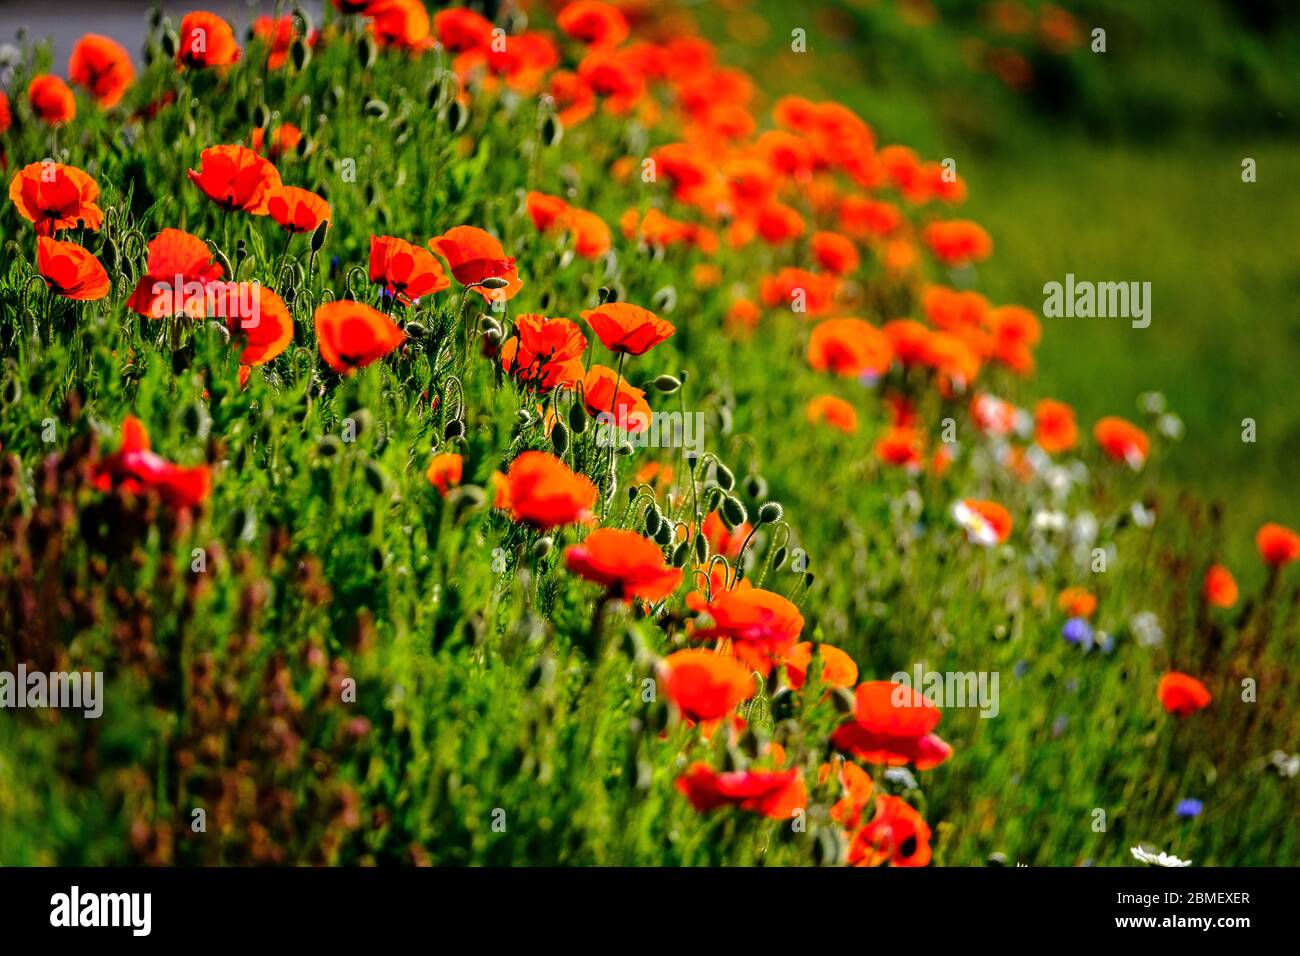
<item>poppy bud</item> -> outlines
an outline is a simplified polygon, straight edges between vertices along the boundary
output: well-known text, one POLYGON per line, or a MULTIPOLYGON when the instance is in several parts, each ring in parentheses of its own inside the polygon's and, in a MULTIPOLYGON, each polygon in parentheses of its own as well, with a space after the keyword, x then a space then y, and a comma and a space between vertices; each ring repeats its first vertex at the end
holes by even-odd
POLYGON ((310 48, 301 36, 295 38, 291 46, 290 56, 296 71, 301 72, 309 61, 311 54, 310 48))
POLYGON ((774 523, 780 520, 783 516, 783 507, 777 502, 766 502, 758 509, 758 520, 760 524, 774 523))
POLYGON ((987 866, 1004 867, 1008 865, 1008 858, 1004 853, 998 852, 993 852, 986 857, 986 862, 987 866))
POLYGON ((697 560, 702 563, 707 560, 708 552, 708 545, 707 540, 702 532, 697 532, 694 541, 694 548, 697 560))
POLYGON ((516 418, 520 425, 526 425, 531 421, 531 416, 528 410, 521 408, 516 412, 516 418))
POLYGON ((770 698, 771 711, 773 719, 777 721, 794 718, 796 701, 794 693, 789 687, 783 687, 770 698))
POLYGON ((632 446, 628 443, 624 442, 619 445, 616 449, 616 454, 620 456, 630 456, 634 450, 632 446))
POLYGON ((714 486, 710 486, 705 493, 705 501, 704 508, 705 512, 710 512, 714 510, 718 507, 726 493, 720 487, 714 486))
POLYGON ((734 486, 735 480, 733 472, 725 466, 720 463, 716 467, 716 478, 719 486, 726 491, 731 491, 734 486))
POLYGON ((584 433, 588 419, 584 405, 580 402, 575 402, 569 410, 568 419, 570 430, 576 434, 580 434, 584 433))
POLYGON ((740 527, 747 521, 747 512, 742 503, 738 498, 728 495, 722 499, 722 514, 732 528, 740 527))
POLYGON ((756 473, 752 473, 744 479, 744 489, 747 495, 752 499, 763 498, 767 493, 767 483, 761 476, 756 473))
POLYGON ((677 391, 683 383, 675 377, 667 374, 663 374, 656 377, 652 383, 657 390, 664 393, 671 393, 677 391))
POLYGON ((671 313, 675 308, 677 301, 677 294, 674 286, 665 286, 656 292, 653 297, 654 311, 663 314, 671 313))
POLYGON ((530 670, 526 678, 525 688, 530 691, 540 687, 548 687, 554 680, 556 669, 555 660, 548 655, 543 655, 530 670))
POLYGON ((311 241, 311 249, 313 253, 319 252, 323 245, 328 231, 329 220, 322 220, 313 233, 311 241))
POLYGON ((830 694, 836 712, 844 715, 853 714, 856 704, 856 699, 854 693, 850 688, 840 687, 835 687, 830 694))
POLYGON ((557 420, 552 427, 550 435, 553 447, 557 456, 563 456, 569 447, 569 434, 567 429, 563 423, 557 420))
POLYGON ((535 558, 543 558, 550 552, 553 546, 553 538, 546 536, 538 539, 531 550, 535 558))
POLYGON ((463 420, 458 419, 449 420, 444 428, 444 440, 451 440, 463 437, 465 433, 465 426, 463 420))
POLYGON ((427 333, 427 329, 422 322, 412 320, 404 325, 403 330, 409 339, 416 339, 423 338, 427 333))
POLYGON ((778 570, 784 565, 787 555, 787 548, 781 545, 774 553, 772 561, 772 566, 774 570, 778 570))
POLYGON ((169 59, 175 58, 176 53, 179 42, 179 38, 173 30, 169 29, 162 33, 160 40, 160 44, 164 54, 169 59))
POLYGON ((365 478, 368 485, 376 494, 384 493, 388 484, 388 474, 379 463, 369 460, 365 467, 365 478))
POLYGON ((667 547, 672 541, 674 532, 674 525, 667 521, 663 521, 660 526, 654 538, 657 544, 667 547))
POLYGON ((699 456, 693 452, 688 452, 685 457, 689 469, 694 472, 699 460, 699 456))
POLYGON ((341 449, 341 443, 337 436, 331 435, 326 435, 319 440, 316 447, 317 455, 328 458, 337 455, 341 449))
POLYGON ((213 252, 213 256, 222 267, 225 275, 232 275, 234 274, 228 257, 219 249, 214 248, 213 252))
POLYGON ((647 537, 655 538, 662 524, 662 517, 657 508, 652 505, 647 511, 645 517, 645 532, 647 537))
POLYGON ((269 125, 271 121, 271 111, 265 102, 258 104, 253 113, 253 120, 254 126, 265 130, 269 125))
POLYGON ((364 112, 369 116, 376 119, 383 119, 387 117, 389 113, 389 106, 385 101, 377 99, 373 99, 366 102, 364 106, 364 112))
POLYGON ((447 124, 453 132, 458 132, 462 130, 467 123, 468 113, 464 106, 457 100, 452 100, 449 104, 446 111, 446 118, 447 124))
POLYGON ((507 279, 497 276, 493 276, 484 279, 479 283, 482 287, 491 290, 496 290, 508 287, 509 283, 507 279))
POLYGON ((610 287, 606 286, 602 286, 598 291, 599 303, 604 304, 617 301, 618 296, 616 291, 610 287))
POLYGON ((557 116, 551 114, 543 121, 541 134, 543 143, 548 146, 552 147, 558 145, 563 136, 563 125, 557 116))
POLYGON ((686 562, 689 552, 689 546, 688 542, 682 541, 674 550, 671 557, 671 564, 675 567, 682 567, 686 562))
POLYGON ((494 331, 500 334, 503 330, 501 324, 493 317, 485 314, 481 314, 478 320, 478 327, 480 331, 485 333, 494 331))
POLYGON ((356 44, 356 54, 358 61, 363 69, 367 68, 374 62, 377 51, 376 44, 369 33, 364 33, 360 35, 356 44))
POLYGON ((816 579, 815 575, 810 572, 805 575, 805 588, 810 590, 816 579))

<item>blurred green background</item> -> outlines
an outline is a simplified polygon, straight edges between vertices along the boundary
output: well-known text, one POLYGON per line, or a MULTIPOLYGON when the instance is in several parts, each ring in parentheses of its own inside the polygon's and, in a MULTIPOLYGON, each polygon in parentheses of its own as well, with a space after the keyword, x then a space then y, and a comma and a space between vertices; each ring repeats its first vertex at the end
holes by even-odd
POLYGON ((1043 285, 1073 272, 1078 280, 1152 282, 1152 324, 1140 330, 1121 319, 1045 318, 1037 378, 1020 398, 1054 395, 1076 405, 1084 422, 1108 413, 1136 417, 1139 394, 1160 391, 1187 428, 1184 440, 1164 466, 1176 480, 1227 504, 1231 556, 1246 568, 1254 531, 1263 520, 1300 521, 1293 466, 1300 458, 1300 408, 1291 385, 1300 356, 1300 262, 1295 235, 1300 219, 1300 82, 1300 5, 1289 3, 1015 3, 867 0, 815 6, 764 0, 702 5, 698 13, 731 58, 772 79, 771 88, 844 101, 874 125, 880 144, 906 143, 931 160, 953 157, 971 192, 959 213, 983 224, 995 238, 995 254, 973 277, 973 285, 995 301, 1023 303, 1041 315, 1043 285), (795 29, 806 30, 808 53, 790 51, 795 29), (1242 442, 1244 418, 1257 422, 1257 442, 1242 442), (1256 160, 1256 182, 1241 181, 1244 158, 1256 160), (1094 28, 1105 29, 1106 52, 1092 51, 1094 28))

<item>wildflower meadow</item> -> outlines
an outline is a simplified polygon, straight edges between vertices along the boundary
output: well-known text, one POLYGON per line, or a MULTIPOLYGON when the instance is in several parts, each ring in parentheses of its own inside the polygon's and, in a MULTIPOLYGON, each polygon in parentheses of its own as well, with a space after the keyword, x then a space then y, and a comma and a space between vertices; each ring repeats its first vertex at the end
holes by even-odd
MULTIPOLYGON (((1040 385, 1105 375, 1106 355, 1062 345, 1087 321, 1137 337, 1167 321, 1158 275, 1033 272, 1031 298, 1002 293, 1027 269, 969 209, 999 205, 963 173, 965 159, 910 142, 898 109, 847 106, 851 92, 803 93, 793 67, 828 50, 823 5, 717 4, 542 0, 427 6, 419 0, 287 2, 177 11, 141 3, 144 46, 131 50, 87 21, 65 59, 0 11, 7 57, 0 80, 0 770, 0 865, 1056 866, 1300 865, 1299 502, 1280 485, 1258 484, 1246 506, 1191 486, 1176 464, 1202 433, 1181 420, 1160 377, 1076 395, 1040 385), (735 54, 737 28, 756 21, 770 34, 735 54)), ((991 24, 1034 45, 1025 55, 985 43, 978 76, 1002 87, 993 127, 1063 68, 1101 62, 1092 21, 1046 3, 992 3, 991 24)), ((894 29, 927 44, 943 20, 929 4, 880 2, 891 28, 860 32, 850 58, 888 57, 894 29)), ((1223 175, 1251 189, 1233 145, 1223 175)), ((1243 444, 1252 426, 1236 413, 1224 429, 1243 444)))

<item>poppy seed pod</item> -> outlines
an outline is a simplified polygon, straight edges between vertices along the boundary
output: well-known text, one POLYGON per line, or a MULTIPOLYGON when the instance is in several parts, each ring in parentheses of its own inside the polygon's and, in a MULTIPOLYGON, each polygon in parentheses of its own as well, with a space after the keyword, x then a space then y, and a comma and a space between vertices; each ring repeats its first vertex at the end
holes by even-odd
MULTIPOLYGON (((721 510, 723 516, 732 528, 740 527, 747 521, 747 512, 742 503, 738 498, 728 495, 723 498, 721 510)), ((760 516, 762 512, 760 508, 760 516)))
POLYGON ((783 515, 783 507, 777 502, 772 501, 762 504, 758 511, 758 520, 760 524, 774 523, 782 519, 783 515))
POLYGON ((671 375, 663 374, 656 377, 652 383, 655 388, 661 392, 666 393, 671 393, 676 391, 681 388, 682 383, 679 379, 671 375))
POLYGON ((688 467, 693 473, 699 461, 699 455, 693 452, 688 452, 685 457, 688 467))

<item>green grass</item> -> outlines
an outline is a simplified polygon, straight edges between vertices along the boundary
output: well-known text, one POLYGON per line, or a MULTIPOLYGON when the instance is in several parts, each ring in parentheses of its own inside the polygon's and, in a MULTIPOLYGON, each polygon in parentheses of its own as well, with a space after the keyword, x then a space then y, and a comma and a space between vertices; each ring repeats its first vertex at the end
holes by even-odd
MULTIPOLYGON (((1286 145, 1253 146, 1261 182, 1240 185, 1238 148, 1100 145, 1054 137, 1006 102, 980 120, 1030 148, 956 150, 973 195, 966 209, 998 242, 976 285, 996 300, 1038 305, 1043 282, 1064 277, 1152 280, 1155 318, 1145 331, 1110 320, 1048 320, 1033 381, 990 369, 980 385, 1025 402, 1045 393, 1077 404, 1084 429, 1101 413, 1137 416, 1136 394, 1158 388, 1189 426, 1181 445, 1158 439, 1141 475, 1104 460, 1086 437, 1076 456, 1088 472, 1063 498, 1012 478, 970 426, 964 401, 944 401, 926 379, 892 372, 885 384, 912 393, 932 435, 945 415, 960 421, 963 454, 944 477, 883 467, 870 452, 887 416, 878 389, 810 370, 803 319, 773 311, 749 341, 723 334, 734 287, 752 296, 762 275, 808 260, 803 246, 650 253, 617 235, 620 214, 652 203, 685 218, 663 184, 619 183, 611 165, 679 135, 600 115, 545 146, 538 101, 475 90, 462 131, 426 98, 436 61, 382 53, 365 69, 349 37, 319 46, 305 71, 270 76, 265 102, 308 130, 314 151, 280 163, 286 181, 327 194, 335 221, 315 261, 303 236, 291 246, 294 343, 240 389, 234 350, 213 324, 148 322, 124 310, 145 239, 173 224, 211 240, 245 276, 271 281, 284 239, 266 219, 223 216, 184 176, 205 146, 245 140, 259 101, 260 70, 246 64, 225 78, 178 76, 163 59, 142 74, 131 108, 173 88, 181 98, 123 142, 118 118, 89 110, 58 137, 27 121, 4 140, 16 166, 65 148, 67 161, 94 171, 112 215, 103 233, 80 238, 111 266, 113 296, 88 306, 52 299, 33 281, 31 228, 4 204, 0 418, 0 647, 4 659, 106 671, 104 717, 29 710, 0 719, 0 863, 807 865, 838 860, 846 836, 829 815, 838 793, 816 781, 841 704, 817 678, 792 695, 778 670, 744 711, 752 733, 703 737, 645 691, 663 655, 688 644, 682 591, 657 607, 610 608, 602 628, 592 624, 600 589, 565 572, 561 554, 578 529, 542 537, 490 507, 490 476, 525 449, 552 447, 537 405, 572 398, 525 395, 481 355, 460 359, 461 322, 480 319, 457 285, 412 309, 409 346, 347 379, 323 366, 312 327, 313 308, 329 294, 384 304, 362 275, 371 233, 424 240, 462 222, 494 230, 527 283, 506 312, 576 317, 608 295, 658 308, 679 332, 626 367, 633 383, 686 369, 685 389, 650 402, 706 414, 708 451, 732 469, 747 513, 779 500, 786 520, 756 537, 751 578, 800 604, 806 638, 844 648, 868 681, 914 668, 998 673, 999 716, 950 707, 938 727, 955 756, 909 782, 870 766, 878 792, 902 795, 930 821, 937 865, 981 865, 992 852, 1035 865, 1131 864, 1130 847, 1144 841, 1201 864, 1297 864, 1296 780, 1273 771, 1269 755, 1294 746, 1299 594, 1293 571, 1266 580, 1249 543, 1259 516, 1295 521, 1285 473, 1297 423, 1286 403, 1296 279, 1285 232, 1298 200, 1282 174, 1286 145), (215 468, 212 500, 187 521, 147 497, 92 488, 88 466, 112 448, 128 412, 144 420, 160 455, 215 468), (696 814, 674 785, 686 765, 768 766, 775 741, 808 784, 807 830, 732 809, 696 814), (615 257, 587 262, 531 226, 522 192, 563 191, 615 227, 615 257), (1068 584, 1092 588, 1114 650, 1085 652, 1063 640, 1056 594, 1068 584), (964 496, 1003 501, 1016 523, 1007 547, 985 550, 967 542, 948 512, 964 496), (1155 685, 1171 667, 1204 677, 1212 706, 1180 722, 1160 709, 1155 685), (1205 566, 1230 553, 1244 589, 1238 608, 1207 613, 1198 597, 1205 566), (806 401, 827 391, 850 399, 863 421, 854 437, 806 423, 806 401), (1080 544, 1032 531, 1034 514, 1049 507, 1097 518, 1097 539, 1080 544), (465 455, 465 488, 443 499, 423 476, 431 454, 450 447, 465 455), (701 289, 689 277, 702 261, 720 266, 723 283, 701 289), (1173 815, 1181 797, 1204 799, 1205 813, 1186 823, 1173 815), (1188 486, 1227 498, 1226 518, 1184 492, 1188 486), (1163 643, 1139 641, 1143 613, 1161 622, 1163 643), (1139 499, 1160 514, 1151 530, 1131 518, 1139 499), (1256 416, 1261 441, 1243 447, 1239 422, 1256 416), (1105 573, 1090 574, 1093 546, 1112 551, 1105 573), (339 177, 342 157, 358 159, 358 182, 339 177), (453 420, 464 421, 464 440, 444 439, 453 420), (1242 701, 1244 679, 1258 683, 1258 700, 1242 701)), ((884 137, 944 156, 946 98, 890 60, 916 46, 935 70, 951 62, 944 34, 893 27, 845 42, 836 63, 868 62, 879 83, 843 92, 884 137)), ((691 524, 697 495, 716 500, 723 478, 706 463, 692 476, 678 449, 638 451, 607 473, 590 429, 572 438, 565 460, 601 484, 603 525, 642 527, 645 498, 628 505, 635 469, 653 459, 676 467, 670 515, 691 524)), ((776 72, 757 76, 767 94, 783 92, 776 72)), ((854 71, 816 75, 851 87, 854 71)), ((592 359, 613 363, 592 335, 592 359)))

